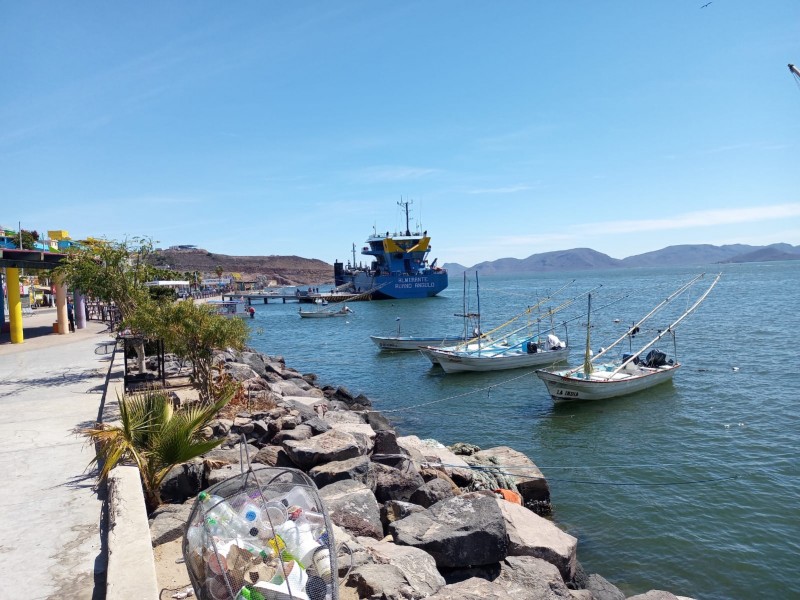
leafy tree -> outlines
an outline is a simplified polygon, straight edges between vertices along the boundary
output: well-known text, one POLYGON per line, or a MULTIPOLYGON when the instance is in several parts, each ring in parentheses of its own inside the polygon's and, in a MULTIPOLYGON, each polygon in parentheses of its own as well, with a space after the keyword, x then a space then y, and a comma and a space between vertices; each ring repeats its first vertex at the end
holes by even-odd
POLYGON ((224 271, 222 266, 218 265, 215 268, 215 272, 217 276, 218 280, 219 279, 221 278, 224 271))
POLYGON ((34 244, 39 241, 40 237, 36 230, 29 230, 21 229, 21 236, 22 248, 31 250, 34 249, 34 244))
POLYGON ((236 318, 227 318, 216 314, 208 304, 196 304, 190 299, 168 304, 160 304, 145 311, 136 311, 129 323, 138 331, 163 340, 167 350, 191 361, 193 369, 191 381, 198 391, 202 402, 211 403, 215 396, 213 369, 213 350, 225 348, 243 349, 249 331, 243 320, 236 318))
MULTIPOLYGON (((122 320, 126 325, 138 309, 144 312, 152 311, 153 300, 145 283, 154 277, 156 269, 147 263, 153 251, 153 242, 148 238, 135 237, 121 241, 95 241, 85 247, 71 250, 54 271, 54 275, 73 287, 96 299, 107 302, 112 302, 120 312, 122 320)), ((135 346, 138 357, 138 365, 141 373, 144 368, 144 346, 143 342, 135 346)))
POLYGON ((120 398, 120 421, 112 424, 103 424, 81 431, 97 446, 97 453, 92 462, 100 465, 99 479, 104 480, 113 468, 121 463, 134 463, 140 472, 148 513, 161 504, 160 487, 165 477, 172 467, 206 453, 221 444, 225 439, 205 440, 199 433, 229 401, 231 395, 226 395, 213 404, 194 404, 175 410, 168 394, 160 390, 151 390, 131 395, 120 398))
POLYGON ((127 320, 138 307, 147 305, 150 300, 148 289, 145 283, 154 277, 156 269, 147 263, 149 257, 153 251, 153 242, 148 238, 135 237, 121 241, 104 241, 71 251, 54 271, 54 275, 61 278, 70 285, 97 299, 115 304, 121 314, 123 321, 127 320))

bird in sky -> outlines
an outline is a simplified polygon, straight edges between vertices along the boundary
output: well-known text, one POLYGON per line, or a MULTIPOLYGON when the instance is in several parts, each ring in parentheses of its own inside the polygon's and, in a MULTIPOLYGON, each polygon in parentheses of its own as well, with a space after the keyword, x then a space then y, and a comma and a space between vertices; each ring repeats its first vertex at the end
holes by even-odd
POLYGON ((713 2, 709 2, 705 4, 700 7, 701 9, 706 7, 710 5, 713 2))

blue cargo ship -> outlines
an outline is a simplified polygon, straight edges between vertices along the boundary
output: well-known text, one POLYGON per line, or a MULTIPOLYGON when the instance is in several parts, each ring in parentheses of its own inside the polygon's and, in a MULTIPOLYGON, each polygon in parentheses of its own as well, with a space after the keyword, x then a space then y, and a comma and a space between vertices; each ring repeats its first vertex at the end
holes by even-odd
POLYGON ((334 262, 334 280, 337 287, 350 287, 357 293, 375 289, 371 297, 378 299, 401 299, 422 298, 435 296, 448 286, 448 276, 446 270, 436 267, 436 258, 429 265, 427 257, 431 249, 428 231, 412 233, 409 228, 408 206, 410 202, 398 202, 405 211, 406 228, 404 232, 391 234, 387 231, 385 235, 374 232, 366 241, 367 245, 362 248, 361 254, 373 258, 368 265, 356 264, 355 245, 353 247, 353 262, 346 265, 338 261, 334 262))

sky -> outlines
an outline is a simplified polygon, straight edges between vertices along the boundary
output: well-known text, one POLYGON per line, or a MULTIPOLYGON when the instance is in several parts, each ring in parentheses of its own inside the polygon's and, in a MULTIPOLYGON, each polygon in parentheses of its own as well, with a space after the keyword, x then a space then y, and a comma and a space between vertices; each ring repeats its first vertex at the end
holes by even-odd
POLYGON ((11 229, 67 230, 73 239, 150 237, 160 247, 190 243, 216 253, 236 255, 292 255, 329 261, 350 259, 371 233, 405 229, 399 202, 410 201, 411 222, 432 237, 430 259, 469 266, 488 260, 587 246, 618 259, 678 244, 800 244, 800 87, 786 63, 800 64, 800 1, 704 0, 506 1, 203 1, 73 2, 0 0, 0 225, 11 229))

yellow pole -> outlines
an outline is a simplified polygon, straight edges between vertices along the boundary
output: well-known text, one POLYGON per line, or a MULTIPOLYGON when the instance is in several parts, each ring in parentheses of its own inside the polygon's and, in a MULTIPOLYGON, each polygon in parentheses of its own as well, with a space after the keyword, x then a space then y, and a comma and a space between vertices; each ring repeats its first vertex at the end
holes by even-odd
POLYGON ((68 334, 67 302, 67 290, 66 285, 59 281, 56 281, 55 284, 57 316, 57 320, 58 324, 57 328, 59 334, 68 334))
POLYGON ((19 268, 8 267, 6 272, 7 274, 7 284, 9 311, 10 333, 11 343, 23 343, 22 310, 20 292, 19 268))

